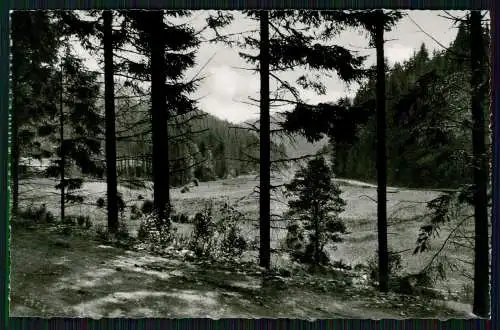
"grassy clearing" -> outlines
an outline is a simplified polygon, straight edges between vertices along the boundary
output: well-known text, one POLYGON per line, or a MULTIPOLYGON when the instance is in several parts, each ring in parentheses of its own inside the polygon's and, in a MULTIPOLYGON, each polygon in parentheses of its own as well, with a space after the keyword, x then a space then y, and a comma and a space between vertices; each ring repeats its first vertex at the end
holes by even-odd
MULTIPOLYGON (((428 211, 425 203, 439 195, 434 191, 406 190, 392 187, 388 189, 389 245, 393 251, 407 251, 402 253, 403 272, 413 273, 419 271, 427 264, 446 238, 450 228, 443 228, 441 236, 435 239, 431 251, 421 255, 412 255, 422 218, 428 211)), ((341 260, 348 265, 365 264, 373 257, 377 248, 376 223, 376 187, 350 180, 339 180, 343 192, 342 196, 347 202, 346 210, 342 215, 350 232, 343 243, 338 244, 336 248, 327 248, 332 260, 341 260)), ((259 183, 254 176, 246 176, 232 179, 203 183, 186 193, 181 193, 179 189, 172 189, 172 202, 177 212, 193 215, 209 201, 219 204, 226 202, 237 207, 249 220, 239 224, 248 243, 254 241, 258 236, 258 196, 251 193, 259 183)), ((48 209, 57 217, 59 197, 54 187, 55 183, 48 179, 38 179, 24 182, 21 189, 24 206, 46 204, 48 209)), ((96 208, 96 199, 105 196, 106 187, 104 182, 91 182, 85 184, 80 193, 86 197, 86 205, 70 206, 66 213, 70 215, 89 215, 95 226, 105 226, 105 209, 96 208)), ((437 282, 436 287, 442 290, 455 292, 456 299, 466 302, 471 280, 466 278, 458 272, 450 272, 446 281, 437 282)), ((462 259, 461 266, 467 274, 472 274, 472 268, 467 264, 473 261, 472 251, 466 248, 450 245, 444 249, 444 254, 453 259, 462 259)), ((148 189, 131 189, 120 186, 119 189, 127 206, 135 205, 140 208, 143 204, 138 198, 152 199, 152 191, 148 189)), ((286 253, 273 253, 272 262, 274 267, 282 268, 290 266, 290 260, 286 253)), ((272 248, 278 248, 286 234, 284 229, 271 229, 272 248)), ((175 224, 179 235, 189 236, 192 231, 192 224, 175 224)), ((251 250, 244 253, 242 260, 255 262, 258 256, 257 250, 251 250)), ((126 220, 126 224, 131 234, 135 235, 139 226, 139 221, 126 220)), ((285 209, 284 203, 272 202, 272 213, 281 214, 285 209)), ((468 235, 473 231, 472 220, 464 228, 464 235, 468 235)), ((130 219, 129 208, 123 218, 130 219)), ((46 251, 47 255, 53 252, 51 248, 46 251)), ((107 254, 99 250, 96 255, 107 254)), ((273 182, 280 184, 284 180, 273 182)), ((280 227, 284 224, 275 223, 280 227)))

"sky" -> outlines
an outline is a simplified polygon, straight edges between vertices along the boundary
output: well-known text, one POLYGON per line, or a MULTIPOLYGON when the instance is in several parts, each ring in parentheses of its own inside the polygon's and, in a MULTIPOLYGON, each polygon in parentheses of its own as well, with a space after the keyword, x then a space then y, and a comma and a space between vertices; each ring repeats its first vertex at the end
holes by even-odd
MULTIPOLYGON (((199 108, 211 114, 234 123, 238 123, 258 117, 258 107, 248 104, 249 97, 258 98, 260 85, 258 74, 240 68, 250 68, 250 65, 240 58, 238 53, 240 50, 221 44, 202 43, 197 56, 197 65, 185 74, 188 79, 201 70, 200 74, 206 76, 193 96, 199 99, 199 108)), ((386 32, 385 54, 391 65, 406 60, 425 43, 431 54, 433 50, 442 50, 442 45, 447 46, 453 41, 457 32, 454 22, 445 16, 450 15, 461 17, 466 13, 461 11, 428 11, 405 11, 406 15, 390 32, 386 32)), ((307 91, 302 91, 301 96, 304 100, 313 103, 336 101, 339 97, 354 96, 358 85, 347 86, 334 75, 325 78, 324 82, 327 88, 326 95, 317 95, 313 92, 307 91)), ((375 50, 369 48, 367 35, 356 31, 345 31, 333 40, 336 44, 369 56, 366 62, 367 66, 375 64, 375 50)), ((258 23, 248 19, 238 12, 233 12, 234 20, 232 24, 223 31, 227 33, 234 33, 258 28, 258 23)), ((195 29, 203 26, 206 15, 206 11, 196 11, 189 20, 195 29)), ((78 53, 86 59, 87 65, 94 70, 99 67, 96 61, 80 47, 74 46, 78 53)), ((280 74, 280 78, 288 81, 296 79, 302 72, 298 71, 280 74)), ((271 79, 271 89, 277 85, 271 79)))

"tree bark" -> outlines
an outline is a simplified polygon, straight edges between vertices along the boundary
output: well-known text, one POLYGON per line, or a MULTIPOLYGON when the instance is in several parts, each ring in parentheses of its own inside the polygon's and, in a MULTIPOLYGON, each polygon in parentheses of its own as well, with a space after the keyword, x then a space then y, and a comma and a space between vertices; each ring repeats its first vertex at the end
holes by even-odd
POLYGON ((384 25, 382 20, 375 26, 374 39, 376 49, 377 63, 376 71, 377 75, 376 85, 377 101, 377 157, 376 161, 377 173, 377 212, 378 244, 379 278, 379 287, 380 291, 384 292, 388 291, 388 273, 389 269, 388 262, 387 225, 387 171, 386 148, 386 101, 385 70, 384 45, 384 25))
MULTIPOLYGON (((12 197, 11 212, 13 220, 17 217, 19 208, 19 163, 20 155, 18 134, 19 126, 18 112, 20 111, 18 98, 19 88, 19 62, 21 59, 21 52, 16 45, 15 41, 19 39, 18 36, 10 35, 13 41, 12 52, 12 66, 11 77, 13 94, 12 95, 12 106, 10 127, 11 131, 11 136, 10 147, 11 151, 10 160, 10 176, 12 197)), ((16 11, 11 16, 12 20, 11 25, 17 24, 16 21, 16 11)))
POLYGON ((269 27, 269 17, 267 11, 262 10, 260 13, 260 75, 261 82, 260 91, 260 185, 260 249, 259 254, 260 266, 264 267, 268 269, 270 266, 270 110, 269 87, 269 27))
POLYGON ((473 142, 473 168, 474 188, 475 241, 474 276, 474 292, 473 313, 481 317, 488 317, 490 312, 489 307, 489 244, 487 206, 487 190, 488 170, 486 148, 486 138, 484 101, 487 97, 487 84, 486 59, 480 11, 471 11, 470 18, 471 75, 471 86, 472 92, 471 103, 471 107, 473 126, 472 138, 473 142))
POLYGON ((65 155, 64 132, 64 105, 63 107, 64 85, 63 66, 61 62, 60 75, 60 110, 59 119, 60 149, 60 218, 63 223, 65 219, 65 185, 66 187, 65 178, 65 155))
MULTIPOLYGON (((492 162, 491 167, 492 175, 492 201, 499 201, 500 185, 499 186, 500 168, 498 165, 498 158, 500 154, 499 132, 500 124, 500 114, 499 110, 500 92, 497 82, 499 78, 500 64, 498 60, 499 53, 499 43, 494 41, 498 39, 500 32, 500 21, 498 16, 500 13, 500 4, 496 1, 490 1, 491 34, 490 43, 491 50, 490 65, 490 81, 491 103, 490 102, 492 122, 491 125, 492 135, 492 162), (497 162, 495 165, 493 162, 497 162)), ((499 246, 500 232, 498 225, 498 218, 500 214, 500 207, 499 203, 492 203, 492 212, 491 219, 495 219, 492 223, 491 231, 492 235, 491 241, 492 249, 491 278, 494 284, 491 290, 496 290, 497 298, 499 293, 497 282, 500 275, 498 272, 498 251, 499 246)), ((492 299, 490 311, 498 311, 498 299, 492 299)), ((492 314, 493 323, 498 322, 497 312, 492 314)))
POLYGON ((106 169, 107 191, 108 230, 113 233, 118 232, 118 210, 117 187, 116 151, 115 105, 114 84, 113 40, 112 29, 112 21, 113 17, 111 9, 103 11, 104 36, 103 40, 104 52, 104 68, 105 90, 105 108, 106 140, 105 144, 106 152, 106 169))
POLYGON ((150 31, 151 45, 151 93, 152 107, 151 111, 152 129, 152 138, 153 146, 152 155, 153 161, 154 207, 158 215, 160 223, 164 223, 168 220, 170 208, 169 181, 169 167, 168 136, 168 114, 166 106, 166 95, 165 86, 166 80, 165 57, 165 28, 163 20, 163 11, 160 10, 148 12, 152 30, 150 31))

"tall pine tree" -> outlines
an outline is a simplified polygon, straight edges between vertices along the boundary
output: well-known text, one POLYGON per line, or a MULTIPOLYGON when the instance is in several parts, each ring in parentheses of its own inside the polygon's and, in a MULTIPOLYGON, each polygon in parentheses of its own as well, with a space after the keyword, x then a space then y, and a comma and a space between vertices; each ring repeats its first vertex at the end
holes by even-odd
POLYGON ((480 11, 471 11, 469 20, 470 28, 470 59, 471 77, 470 84, 472 93, 471 102, 471 108, 473 128, 472 133, 473 165, 474 191, 473 195, 475 226, 474 291, 473 313, 481 317, 488 317, 490 312, 489 303, 489 276, 490 272, 489 261, 489 248, 490 244, 488 232, 488 200, 487 196, 488 176, 488 171, 486 145, 486 130, 485 119, 486 115, 484 101, 488 95, 488 77, 486 48, 483 39, 482 16, 480 11))
POLYGON ((57 51, 61 44, 57 25, 48 11, 12 11, 11 16, 11 34, 12 46, 11 51, 12 57, 11 61, 12 105, 10 129, 11 129, 11 155, 10 159, 11 177, 10 175, 12 198, 11 211, 14 218, 18 215, 19 199, 20 160, 21 156, 40 158, 44 156, 39 142, 37 138, 36 124, 48 116, 53 116, 57 110, 52 86, 50 84, 53 73, 57 64, 57 51))

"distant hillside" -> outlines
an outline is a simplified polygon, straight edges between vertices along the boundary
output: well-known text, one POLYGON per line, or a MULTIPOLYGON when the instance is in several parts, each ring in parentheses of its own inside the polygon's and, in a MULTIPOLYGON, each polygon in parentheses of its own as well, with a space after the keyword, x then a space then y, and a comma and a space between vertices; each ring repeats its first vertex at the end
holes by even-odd
MULTIPOLYGON (((218 118, 205 112, 200 111, 195 114, 190 114, 171 122, 169 126, 169 157, 171 164, 171 181, 173 185, 182 185, 191 180, 195 177, 201 181, 205 181, 251 173, 259 171, 259 138, 256 133, 243 127, 218 118)), ((146 104, 132 112, 127 108, 120 112, 120 119, 116 121, 120 127, 117 131, 126 132, 126 136, 134 136, 134 138, 128 138, 119 139, 117 146, 119 158, 145 159, 150 157, 152 150, 149 117, 146 104)), ((282 145, 273 143, 271 157, 273 159, 286 157, 286 148, 282 145)))
MULTIPOLYGON (((300 135, 296 135, 291 138, 276 134, 272 136, 272 140, 275 144, 280 145, 284 145, 284 148, 288 157, 294 158, 306 155, 310 155, 315 154, 328 144, 328 138, 324 138, 318 142, 312 143, 308 142, 306 138, 300 135)), ((279 123, 283 120, 279 114, 271 115, 270 122, 271 120, 271 130, 280 128, 279 123)), ((259 119, 252 119, 247 121, 245 121, 259 128, 259 119)), ((241 125, 245 125, 243 122, 241 125)))

